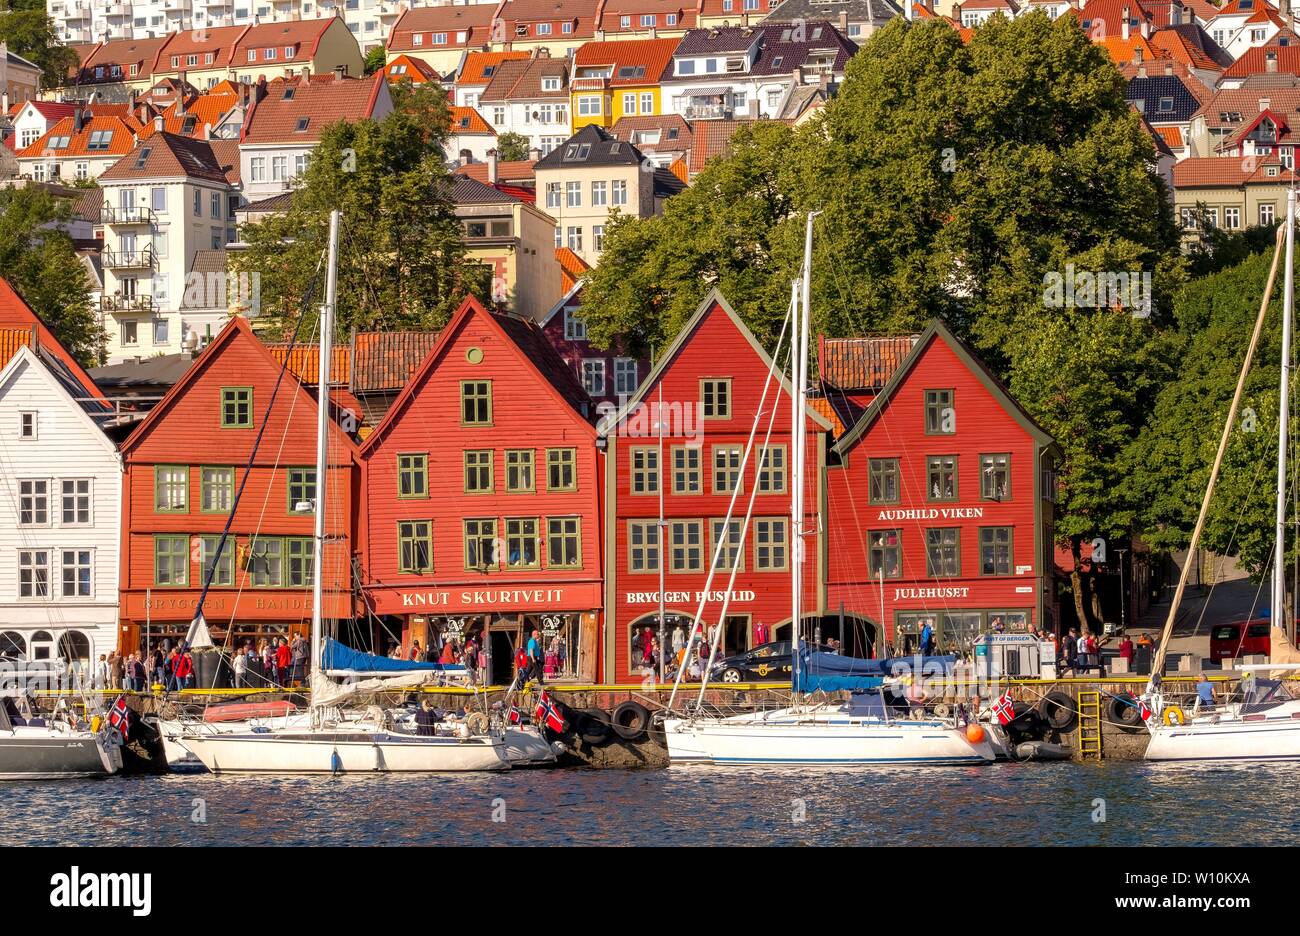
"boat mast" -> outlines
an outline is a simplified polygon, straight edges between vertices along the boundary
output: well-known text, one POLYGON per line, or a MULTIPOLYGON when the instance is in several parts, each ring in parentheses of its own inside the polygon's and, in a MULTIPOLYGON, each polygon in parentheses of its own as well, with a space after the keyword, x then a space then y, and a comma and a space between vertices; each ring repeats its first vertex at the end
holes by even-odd
MULTIPOLYGON (((656 457, 658 498, 657 540, 659 555, 658 595, 659 641, 659 683, 664 682, 666 672, 665 661, 666 624, 665 619, 665 538, 666 524, 664 514, 664 479, 666 475, 664 464, 663 381, 659 380, 656 422, 658 441, 658 449, 656 457)), ((692 649, 688 647, 686 652, 688 657, 692 649)))
POLYGON ((809 212, 806 222, 805 245, 801 285, 797 280, 793 287, 802 289, 802 309, 796 308, 797 321, 793 323, 791 351, 792 385, 792 513, 791 540, 792 590, 791 653, 792 688, 796 689, 799 684, 800 645, 804 549, 804 503, 806 460, 807 349, 809 341, 810 315, 810 286, 814 219, 821 212, 809 212))
POLYGON ((330 377, 334 318, 337 295, 337 271, 340 212, 334 209, 330 215, 325 303, 320 307, 319 378, 317 419, 316 474, 314 513, 311 649, 313 670, 322 665, 322 619, 325 528, 325 488, 328 454, 328 437, 330 417, 330 377))
POLYGON ((1278 444, 1275 534, 1275 549, 1272 584, 1272 624, 1278 627, 1286 628, 1285 543, 1288 424, 1289 420, 1290 368, 1294 290, 1294 233, 1296 194, 1293 186, 1287 193, 1287 218, 1285 232, 1285 267, 1283 297, 1278 444))

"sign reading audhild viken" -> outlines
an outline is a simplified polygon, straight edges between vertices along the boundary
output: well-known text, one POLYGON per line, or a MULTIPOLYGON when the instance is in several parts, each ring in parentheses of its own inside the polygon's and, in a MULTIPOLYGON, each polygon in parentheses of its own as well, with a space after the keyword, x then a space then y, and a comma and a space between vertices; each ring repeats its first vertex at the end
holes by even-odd
POLYGON ((50 905, 57 908, 130 908, 135 917, 150 916, 152 875, 148 873, 82 873, 78 866, 72 866, 69 873, 56 873, 51 878, 50 905))

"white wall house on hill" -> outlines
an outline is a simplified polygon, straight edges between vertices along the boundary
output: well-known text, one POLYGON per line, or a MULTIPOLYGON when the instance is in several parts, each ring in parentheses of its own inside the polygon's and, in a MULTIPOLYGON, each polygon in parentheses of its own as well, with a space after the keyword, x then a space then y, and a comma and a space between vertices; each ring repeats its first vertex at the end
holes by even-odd
POLYGON ((90 413, 108 410, 105 404, 77 402, 90 396, 59 360, 48 353, 21 346, 0 373, 0 655, 31 661, 65 661, 70 672, 89 673, 92 662, 116 647, 122 474, 118 451, 90 413))

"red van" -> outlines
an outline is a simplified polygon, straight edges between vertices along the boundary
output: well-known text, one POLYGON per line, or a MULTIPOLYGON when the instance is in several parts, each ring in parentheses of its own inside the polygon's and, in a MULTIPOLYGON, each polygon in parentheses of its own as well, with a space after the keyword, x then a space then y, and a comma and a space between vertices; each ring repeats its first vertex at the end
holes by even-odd
POLYGON ((1210 660, 1216 662, 1248 655, 1269 655, 1271 647, 1270 633, 1271 623, 1269 619, 1254 619, 1248 621, 1216 625, 1212 628, 1210 643, 1210 660))

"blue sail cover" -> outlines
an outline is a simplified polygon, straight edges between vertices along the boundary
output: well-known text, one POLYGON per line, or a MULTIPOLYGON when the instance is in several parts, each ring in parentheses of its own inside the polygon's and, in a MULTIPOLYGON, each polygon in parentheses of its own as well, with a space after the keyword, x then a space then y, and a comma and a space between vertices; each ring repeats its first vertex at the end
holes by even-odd
POLYGON ((862 691, 881 687, 885 677, 899 677, 909 675, 937 677, 951 673, 956 660, 956 656, 927 656, 895 657, 879 659, 863 659, 810 651, 805 646, 801 651, 800 665, 794 691, 802 693, 844 691, 862 691))
POLYGON ((323 640, 322 657, 323 668, 327 671, 352 671, 362 673, 396 673, 416 671, 432 671, 463 672, 465 668, 459 664, 444 664, 402 660, 370 654, 355 650, 329 638, 323 640))

